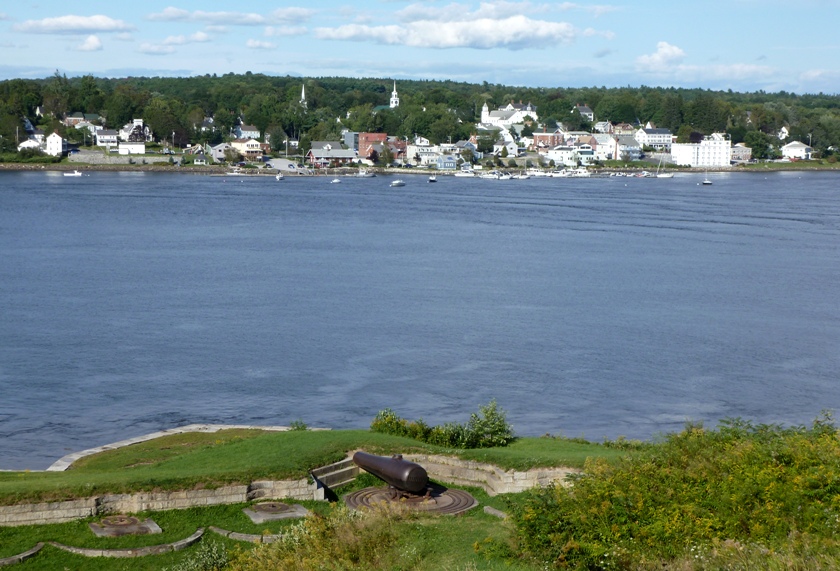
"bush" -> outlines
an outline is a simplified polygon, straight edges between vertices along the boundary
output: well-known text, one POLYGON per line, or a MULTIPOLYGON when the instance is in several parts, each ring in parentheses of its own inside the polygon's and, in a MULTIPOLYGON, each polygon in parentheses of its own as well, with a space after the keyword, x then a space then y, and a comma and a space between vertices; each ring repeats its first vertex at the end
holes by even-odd
POLYGON ((740 420, 723 421, 717 430, 708 430, 699 425, 689 425, 682 431, 610 465, 604 460, 588 461, 572 487, 555 486, 528 492, 525 501, 511 508, 516 535, 523 552, 541 560, 575 568, 637 568, 642 561, 664 561, 691 560, 693 552, 709 551, 721 542, 730 541, 770 553, 795 552, 793 540, 813 544, 831 543, 836 553, 840 548, 835 538, 840 531, 840 434, 826 414, 809 428, 754 425, 740 420))
POLYGON ((221 543, 213 541, 213 542, 202 541, 192 554, 188 556, 181 562, 175 566, 164 569, 164 571, 214 571, 222 569, 228 564, 228 555, 226 549, 221 543))
POLYGON ((377 414, 371 424, 371 430, 392 435, 408 437, 439 446, 466 449, 505 446, 515 439, 512 428, 507 422, 505 412, 499 408, 494 399, 488 405, 479 407, 479 414, 473 413, 467 424, 451 423, 431 427, 421 420, 410 422, 400 417, 392 410, 388 408, 384 409, 377 414))

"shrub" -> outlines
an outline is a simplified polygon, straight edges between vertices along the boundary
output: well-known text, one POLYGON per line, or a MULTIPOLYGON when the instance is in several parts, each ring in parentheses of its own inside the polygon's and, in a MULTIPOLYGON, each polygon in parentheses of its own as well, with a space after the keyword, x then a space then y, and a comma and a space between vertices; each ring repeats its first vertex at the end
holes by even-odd
POLYGON ((220 543, 215 541, 211 542, 202 541, 193 553, 192 553, 177 565, 164 569, 164 571, 214 571, 222 569, 227 565, 229 560, 227 552, 224 546, 220 543))
POLYGON ((370 427, 372 431, 382 433, 398 436, 408 436, 407 421, 398 416, 392 409, 386 408, 377 413, 370 427))
POLYGON ((499 408, 494 399, 485 406, 479 407, 479 414, 473 413, 467 424, 451 423, 431 427, 421 420, 410 422, 400 417, 392 410, 388 408, 384 409, 377 414, 371 424, 371 430, 392 435, 408 437, 439 446, 455 448, 482 448, 500 446, 505 446, 515 439, 512 428, 507 422, 505 412, 499 408))
POLYGON ((602 460, 588 461, 571 488, 558 485, 530 492, 522 503, 511 507, 517 538, 523 552, 539 559, 574 568, 605 568, 613 564, 631 568, 643 561, 672 561, 689 559, 690 550, 708 550, 718 543, 729 540, 771 552, 792 552, 791 542, 801 533, 809 544, 832 542, 836 552, 840 545, 833 539, 840 530, 840 434, 826 414, 809 428, 751 424, 740 420, 724 420, 717 430, 707 430, 701 425, 688 425, 684 430, 612 464, 602 460))

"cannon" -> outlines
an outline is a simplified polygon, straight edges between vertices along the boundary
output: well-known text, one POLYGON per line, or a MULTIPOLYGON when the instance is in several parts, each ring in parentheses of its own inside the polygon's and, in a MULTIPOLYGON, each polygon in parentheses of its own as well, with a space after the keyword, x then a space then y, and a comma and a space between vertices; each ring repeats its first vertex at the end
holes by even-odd
POLYGON ((359 451, 353 455, 353 462, 363 470, 379 478, 397 490, 415 494, 426 493, 428 485, 428 475, 425 469, 418 464, 403 459, 401 455, 396 455, 392 457, 386 457, 374 455, 359 451))

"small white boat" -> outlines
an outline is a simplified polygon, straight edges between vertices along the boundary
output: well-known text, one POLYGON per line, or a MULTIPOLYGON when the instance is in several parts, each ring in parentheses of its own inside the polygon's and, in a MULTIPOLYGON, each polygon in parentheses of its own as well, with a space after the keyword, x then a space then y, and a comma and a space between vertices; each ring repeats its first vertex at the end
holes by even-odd
POLYGON ((711 185, 713 184, 711 180, 708 177, 708 173, 707 171, 704 180, 702 181, 702 185, 711 185))
POLYGON ((364 169, 360 169, 358 173, 354 176, 361 178, 371 178, 376 176, 376 174, 372 172, 368 171, 364 169))
POLYGON ((330 184, 336 184, 341 183, 341 180, 339 178, 335 178, 330 181, 330 184))
POLYGON ((396 180, 391 181, 390 186, 393 187, 400 187, 405 186, 405 182, 403 180, 399 179, 394 179, 396 180))
POLYGON ((275 176, 276 181, 280 181, 284 179, 284 175, 283 174, 278 172, 275 176))
POLYGON ((456 172, 454 175, 456 177, 473 178, 475 177, 475 173, 471 170, 467 169, 456 172))
POLYGON ((531 178, 529 174, 522 172, 519 173, 512 176, 513 179, 520 180, 527 180, 531 178))
POLYGON ((436 176, 434 175, 430 175, 428 178, 428 182, 431 183, 437 182, 436 176))
POLYGON ((81 177, 82 173, 77 170, 75 170, 71 172, 64 172, 63 174, 64 176, 73 177, 81 177))

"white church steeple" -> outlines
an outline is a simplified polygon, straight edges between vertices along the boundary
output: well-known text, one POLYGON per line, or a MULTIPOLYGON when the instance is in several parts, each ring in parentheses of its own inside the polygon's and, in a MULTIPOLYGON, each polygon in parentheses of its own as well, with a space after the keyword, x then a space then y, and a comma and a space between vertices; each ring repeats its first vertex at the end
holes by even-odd
POLYGON ((396 88, 396 84, 394 80, 394 87, 391 95, 390 102, 390 108, 395 108, 399 106, 399 99, 396 88))
POLYGON ((307 106, 305 94, 305 83, 302 87, 300 101, 300 105, 304 108, 308 107, 307 106))

